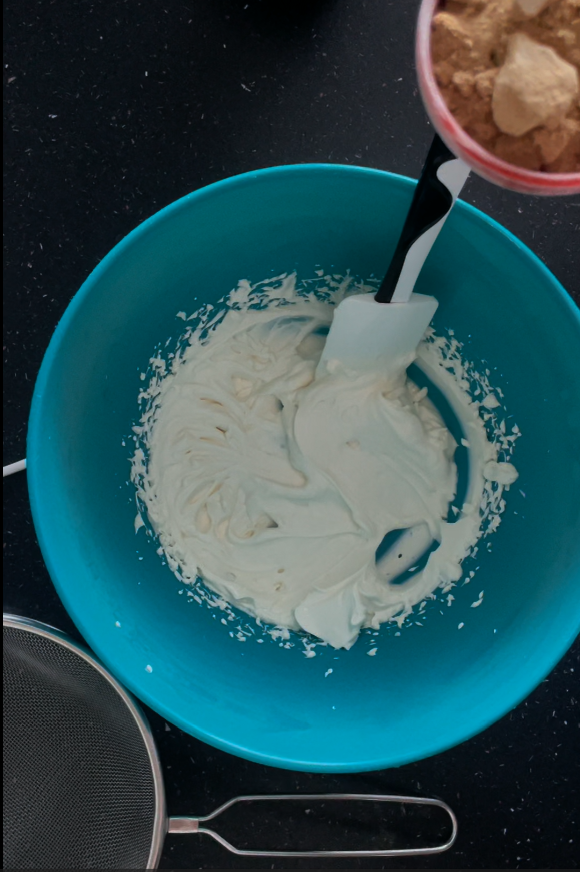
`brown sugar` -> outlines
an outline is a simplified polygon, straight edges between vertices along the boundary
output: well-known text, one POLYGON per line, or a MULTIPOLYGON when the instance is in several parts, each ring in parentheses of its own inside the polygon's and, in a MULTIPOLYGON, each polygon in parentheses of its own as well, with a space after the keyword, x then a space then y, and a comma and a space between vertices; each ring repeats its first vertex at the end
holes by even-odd
POLYGON ((528 169, 557 173, 580 171, 580 0, 444 0, 433 20, 431 41, 434 72, 443 97, 456 120, 473 139, 501 159, 528 169))

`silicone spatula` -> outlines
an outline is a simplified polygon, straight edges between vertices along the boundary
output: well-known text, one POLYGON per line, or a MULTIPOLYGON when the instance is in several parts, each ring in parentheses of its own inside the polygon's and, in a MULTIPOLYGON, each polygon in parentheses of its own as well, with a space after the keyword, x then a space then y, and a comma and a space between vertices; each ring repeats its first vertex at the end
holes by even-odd
POLYGON ((438 306, 438 301, 433 297, 413 293, 413 289, 424 262, 469 174, 469 166, 454 155, 437 135, 431 146, 396 248, 385 278, 376 294, 354 295, 346 298, 337 306, 317 370, 318 377, 334 370, 337 365, 355 371, 379 368, 389 378, 405 370, 415 357, 416 349, 438 306))

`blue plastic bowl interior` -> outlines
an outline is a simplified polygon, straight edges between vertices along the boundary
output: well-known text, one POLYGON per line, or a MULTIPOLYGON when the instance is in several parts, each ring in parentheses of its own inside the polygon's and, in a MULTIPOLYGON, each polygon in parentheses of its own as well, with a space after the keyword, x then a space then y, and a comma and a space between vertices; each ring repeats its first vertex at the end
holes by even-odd
POLYGON ((316 771, 360 771, 399 765, 437 753, 477 733, 512 708, 542 680, 569 646, 580 628, 580 314, 556 279, 526 247, 483 213, 458 202, 422 272, 417 289, 440 299, 436 325, 452 327, 473 360, 487 359, 493 381, 504 390, 508 411, 522 431, 514 459, 520 474, 490 554, 482 548, 480 568, 472 585, 455 589, 456 603, 400 633, 381 631, 377 656, 367 657, 368 644, 358 643, 348 652, 325 649, 307 660, 300 645, 289 651, 272 644, 239 643, 206 607, 187 606, 177 581, 156 555, 154 544, 134 532, 135 507, 127 484, 129 448, 121 444, 135 419, 139 377, 157 343, 179 333, 178 310, 193 311, 197 301, 214 301, 242 278, 257 279, 295 269, 310 278, 318 264, 334 273, 381 274, 388 263, 415 185, 411 180, 378 171, 345 166, 307 165, 275 168, 228 179, 184 197, 139 226, 101 262, 71 302, 49 345, 36 386, 28 434, 29 484, 35 524, 46 563, 65 606, 94 651, 130 690, 170 721, 203 740, 238 755, 275 766, 316 771), (482 608, 469 609, 481 589, 486 591, 482 608))

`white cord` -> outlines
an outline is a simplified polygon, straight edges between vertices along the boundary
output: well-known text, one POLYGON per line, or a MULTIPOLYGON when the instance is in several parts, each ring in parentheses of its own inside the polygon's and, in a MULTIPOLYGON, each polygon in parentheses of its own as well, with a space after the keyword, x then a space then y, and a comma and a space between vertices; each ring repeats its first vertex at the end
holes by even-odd
POLYGON ((3 477, 9 476, 18 472, 22 471, 26 469, 27 463, 26 459, 21 460, 3 467, 3 477))

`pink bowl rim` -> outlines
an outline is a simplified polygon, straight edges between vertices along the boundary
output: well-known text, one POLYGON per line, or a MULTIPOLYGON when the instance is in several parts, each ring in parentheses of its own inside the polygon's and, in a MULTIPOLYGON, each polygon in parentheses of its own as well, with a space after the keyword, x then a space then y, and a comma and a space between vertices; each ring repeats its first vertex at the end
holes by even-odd
POLYGON ((501 160, 481 146, 464 131, 452 115, 442 95, 434 75, 431 54, 431 22, 439 4, 439 0, 422 0, 419 14, 416 37, 416 65, 420 91, 428 114, 435 128, 448 147, 487 180, 514 191, 551 196, 580 193, 580 173, 550 173, 528 170, 501 160))

